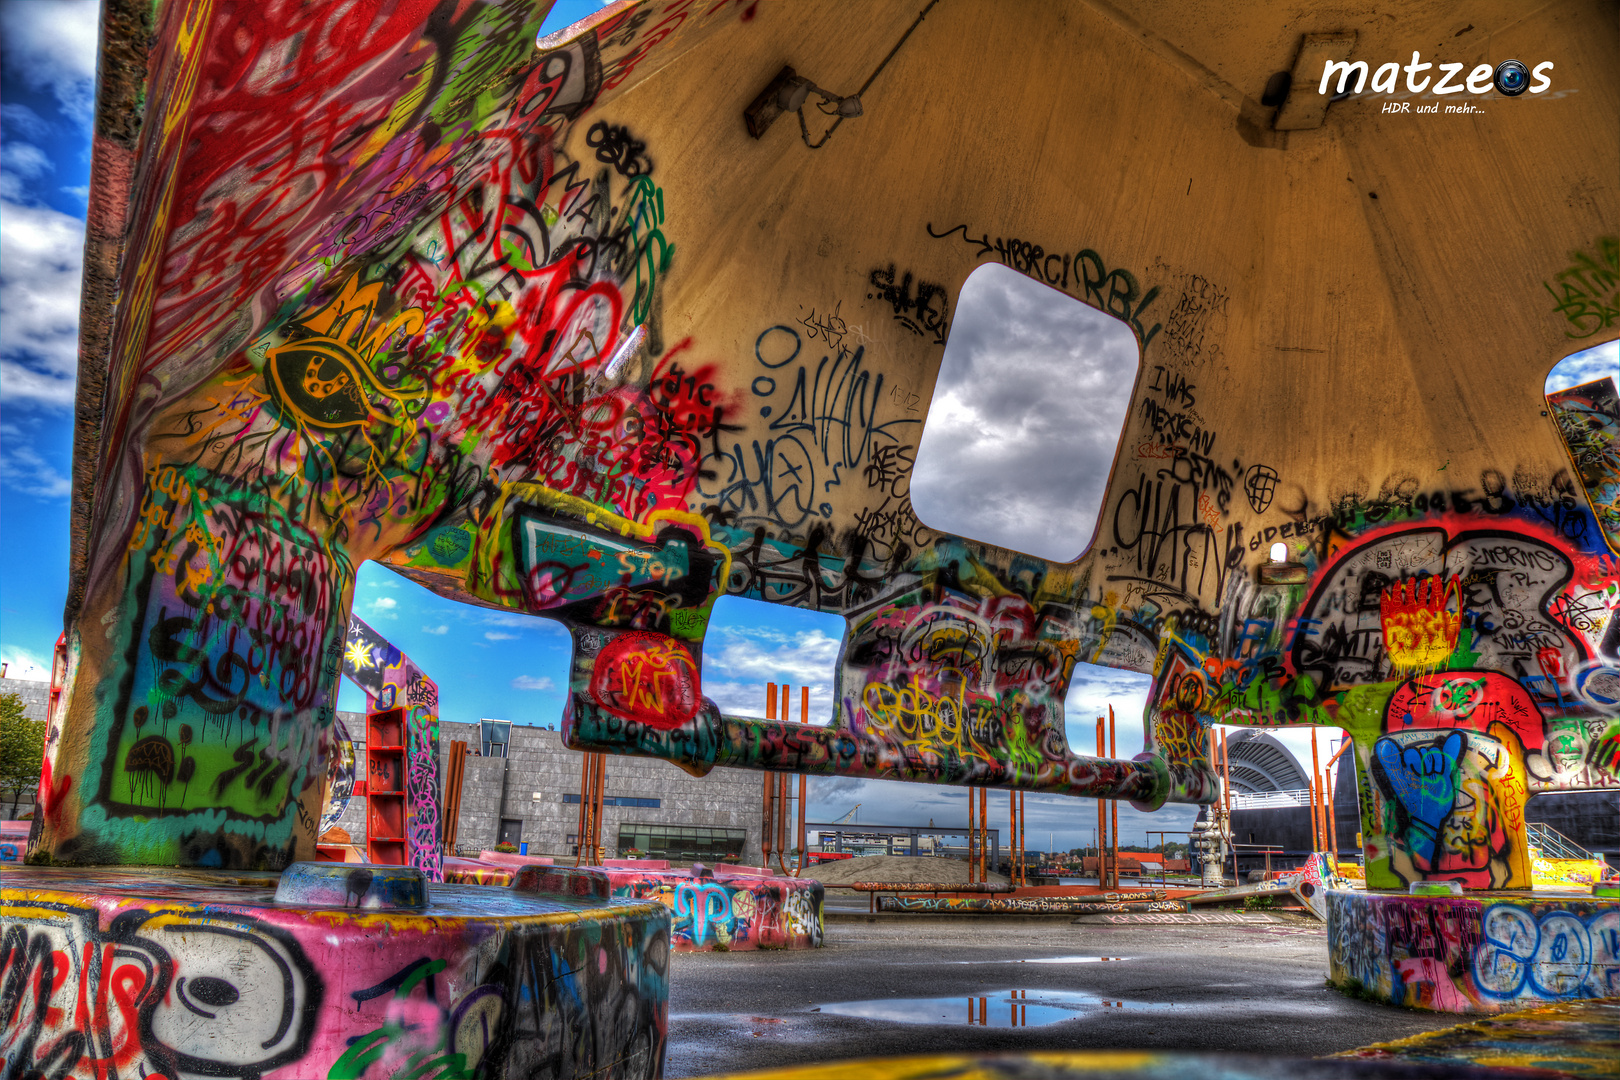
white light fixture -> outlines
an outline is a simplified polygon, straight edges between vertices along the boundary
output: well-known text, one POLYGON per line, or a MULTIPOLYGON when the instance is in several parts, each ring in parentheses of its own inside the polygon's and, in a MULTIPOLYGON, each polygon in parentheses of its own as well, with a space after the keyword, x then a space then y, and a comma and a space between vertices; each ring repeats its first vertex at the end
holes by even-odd
POLYGON ((1282 563, 1287 561, 1287 545, 1281 542, 1277 542, 1272 545, 1270 549, 1270 558, 1273 563, 1282 563))

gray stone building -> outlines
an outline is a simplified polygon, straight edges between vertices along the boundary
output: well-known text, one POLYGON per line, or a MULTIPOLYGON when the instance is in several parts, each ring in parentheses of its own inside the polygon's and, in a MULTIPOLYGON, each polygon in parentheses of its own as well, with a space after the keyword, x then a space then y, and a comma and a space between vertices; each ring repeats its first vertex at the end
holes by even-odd
MULTIPOLYGON (((463 723, 445 721, 440 724, 441 785, 448 772, 453 741, 468 744, 456 845, 459 853, 474 854, 503 840, 527 846, 527 853, 572 860, 576 852, 583 754, 563 747, 560 733, 549 728, 516 726, 503 721, 463 723)), ((607 759, 602 840, 608 858, 619 857, 633 847, 644 856, 681 862, 714 861, 733 853, 746 863, 759 864, 762 773, 718 767, 700 779, 662 760, 611 756, 607 759)), ((364 799, 355 797, 337 823, 356 844, 365 844, 364 799)), ((364 776, 364 715, 339 713, 356 746, 357 776, 364 776)))

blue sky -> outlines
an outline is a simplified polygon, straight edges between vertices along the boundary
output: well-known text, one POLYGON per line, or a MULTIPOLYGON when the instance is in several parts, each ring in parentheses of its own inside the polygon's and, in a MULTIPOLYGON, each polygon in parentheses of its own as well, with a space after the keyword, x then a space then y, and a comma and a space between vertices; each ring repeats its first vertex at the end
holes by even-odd
MULTIPOLYGON (((45 678, 65 599, 76 325, 89 153, 98 5, 94 0, 0 0, 0 568, 0 655, 12 677, 45 678)), ((1044 286, 996 266, 981 268, 963 289, 912 487, 919 517, 932 526, 1054 558, 1071 558, 1087 547, 1135 365, 1135 346, 1121 325, 1044 286), (1049 393, 1055 381, 1090 389, 1062 397, 1049 393)), ((446 720, 498 719, 552 726, 560 719, 570 640, 560 625, 529 616, 491 612, 446 601, 372 563, 360 569, 354 609, 437 679, 446 720)), ((832 713, 832 676, 843 628, 840 618, 727 597, 719 602, 705 647, 705 692, 728 713, 763 715, 766 681, 812 686, 812 719, 823 723, 832 713)), ((908 825, 964 820, 966 793, 953 789, 870 781, 814 780, 811 787, 811 818, 832 819, 860 802, 862 821, 908 825)), ((1139 752, 1147 676, 1082 666, 1068 697, 1071 744, 1081 752, 1094 746, 1093 719, 1114 704, 1122 757, 1139 752)), ((1045 848, 1049 833, 1062 849, 1089 842, 1096 804, 1053 796, 1028 798, 1031 848, 1045 848)), ((1616 372, 1620 347, 1613 343, 1565 361, 1549 378, 1547 390, 1616 372)), ((1186 829, 1194 811, 1180 806, 1147 816, 1120 805, 1121 840, 1140 840, 1144 829, 1186 829)), ((598 8, 596 0, 560 0, 542 30, 559 30, 598 8)), ((1308 764, 1310 734, 1296 730, 1281 736, 1308 764)), ((365 696, 345 681, 339 708, 362 710, 365 696)), ((993 822, 1005 819, 1005 795, 993 794, 993 822)), ((1339 732, 1318 734, 1325 753, 1339 732)))

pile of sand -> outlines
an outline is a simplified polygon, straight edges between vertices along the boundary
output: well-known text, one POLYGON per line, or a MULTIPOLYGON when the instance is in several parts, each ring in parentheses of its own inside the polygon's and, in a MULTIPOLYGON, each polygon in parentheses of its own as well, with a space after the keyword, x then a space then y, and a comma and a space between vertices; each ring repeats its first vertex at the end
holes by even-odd
MULTIPOLYGON (((822 863, 806 868, 804 876, 813 878, 827 885, 847 885, 857 882, 912 883, 966 883, 968 879, 968 864, 961 859, 921 856, 870 855, 822 863)), ((1004 883, 1009 880, 1006 876, 993 873, 988 876, 991 882, 1004 883)))

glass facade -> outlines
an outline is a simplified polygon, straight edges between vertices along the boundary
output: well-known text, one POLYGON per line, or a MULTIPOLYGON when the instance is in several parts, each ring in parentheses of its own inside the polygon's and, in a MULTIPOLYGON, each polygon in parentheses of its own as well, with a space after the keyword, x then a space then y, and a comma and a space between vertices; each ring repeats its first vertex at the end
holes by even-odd
POLYGON ((681 862, 698 860, 719 861, 729 857, 741 861, 747 830, 716 827, 623 823, 619 828, 617 847, 621 855, 633 848, 648 858, 681 862))

